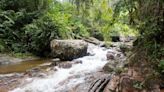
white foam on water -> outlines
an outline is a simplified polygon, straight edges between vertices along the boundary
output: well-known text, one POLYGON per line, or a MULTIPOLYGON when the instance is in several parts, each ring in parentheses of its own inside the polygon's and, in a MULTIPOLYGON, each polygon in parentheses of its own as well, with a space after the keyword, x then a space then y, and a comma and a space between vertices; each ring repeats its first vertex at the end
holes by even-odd
POLYGON ((105 48, 99 47, 92 44, 89 44, 88 48, 88 52, 94 54, 93 56, 85 56, 81 58, 76 59, 82 61, 82 64, 77 64, 73 65, 70 69, 66 69, 58 68, 58 70, 53 73, 54 74, 49 75, 45 78, 32 78, 33 81, 11 91, 9 92, 62 92, 59 90, 66 89, 67 89, 75 86, 80 83, 83 83, 85 78, 85 74, 95 72, 102 68, 107 62, 106 59, 106 54, 108 50, 105 50, 105 48), (78 77, 73 77, 76 76, 78 77))

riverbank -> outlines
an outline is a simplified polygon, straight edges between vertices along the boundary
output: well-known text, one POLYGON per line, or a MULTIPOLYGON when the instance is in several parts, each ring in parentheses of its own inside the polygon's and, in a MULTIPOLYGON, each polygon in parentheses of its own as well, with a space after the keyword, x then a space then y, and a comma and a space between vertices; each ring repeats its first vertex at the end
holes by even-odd
POLYGON ((40 58, 40 57, 35 56, 31 54, 19 53, 0 53, 0 66, 5 65, 14 64, 19 63, 25 61, 36 60, 40 58))

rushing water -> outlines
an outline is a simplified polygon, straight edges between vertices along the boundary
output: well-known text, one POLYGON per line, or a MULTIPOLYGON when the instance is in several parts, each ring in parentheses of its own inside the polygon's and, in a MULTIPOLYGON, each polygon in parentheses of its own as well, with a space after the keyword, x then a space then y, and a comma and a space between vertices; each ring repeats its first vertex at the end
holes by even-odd
POLYGON ((58 69, 58 70, 51 74, 47 76, 45 77, 47 78, 32 78, 26 79, 27 84, 26 84, 15 89, 10 92, 66 92, 73 87, 74 87, 79 84, 84 82, 85 80, 86 74, 95 72, 99 70, 107 63, 106 58, 106 54, 109 49, 107 49, 90 44, 89 43, 88 52, 94 55, 90 56, 86 56, 81 58, 76 59, 79 60, 83 61, 82 62, 81 64, 74 64, 71 68, 67 69, 66 69, 55 67, 53 67, 58 69), (28 84, 28 81, 32 81, 30 82, 28 84), (60 91, 63 90, 65 91, 60 91))

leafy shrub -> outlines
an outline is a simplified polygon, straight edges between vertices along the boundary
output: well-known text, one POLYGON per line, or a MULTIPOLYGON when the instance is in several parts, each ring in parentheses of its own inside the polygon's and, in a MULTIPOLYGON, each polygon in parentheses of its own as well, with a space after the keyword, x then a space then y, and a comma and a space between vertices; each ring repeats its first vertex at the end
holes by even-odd
POLYGON ((23 38, 26 44, 25 43, 27 50, 28 48, 28 51, 35 53, 33 54, 41 55, 45 55, 45 53, 50 51, 50 42, 52 39, 56 39, 60 38, 59 30, 60 31, 58 24, 56 24, 56 23, 52 21, 52 19, 46 16, 43 17, 38 19, 39 20, 34 20, 34 22, 25 26, 23 29, 23 30, 25 33, 25 37, 23 38))
POLYGON ((49 51, 49 44, 51 39, 60 37, 59 32, 56 32, 60 30, 59 29, 58 25, 49 17, 43 15, 46 15, 47 6, 49 6, 50 0, 39 0, 41 1, 35 0, 14 0, 10 1, 6 0, 1 0, 0 3, 0 37, 1 35, 0 42, 0 52, 9 51, 16 53, 26 53, 31 52, 35 54, 40 55, 44 54, 44 51, 49 51))
POLYGON ((29 13, 24 10, 17 12, 16 12, 12 10, 6 10, 8 11, 4 11, 0 13, 0 31, 1 39, 4 43, 5 41, 5 48, 8 48, 13 51, 20 52, 24 52, 26 51, 22 51, 18 48, 20 48, 23 50, 25 48, 21 48, 22 46, 24 43, 21 43, 25 40, 21 39, 26 35, 24 35, 24 31, 21 30, 23 26, 25 26, 27 24, 33 22, 31 21, 37 17, 33 15, 36 13, 29 13))
POLYGON ((164 74, 164 60, 161 60, 158 66, 161 73, 164 74))
POLYGON ((77 36, 84 37, 88 37, 89 36, 89 32, 88 32, 86 27, 82 24, 80 22, 76 22, 78 23, 75 23, 73 33, 77 36))
POLYGON ((0 52, 4 52, 5 50, 5 44, 1 38, 0 40, 0 52))

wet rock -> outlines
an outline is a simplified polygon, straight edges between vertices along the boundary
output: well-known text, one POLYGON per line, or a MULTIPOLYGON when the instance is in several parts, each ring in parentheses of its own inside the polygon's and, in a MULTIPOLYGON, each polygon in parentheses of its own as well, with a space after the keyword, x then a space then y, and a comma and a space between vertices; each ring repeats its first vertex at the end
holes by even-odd
POLYGON ((50 66, 57 66, 58 64, 58 62, 53 62, 53 64, 52 62, 50 66))
POLYGON ((116 87, 117 89, 119 82, 119 78, 120 80, 119 76, 112 76, 112 77, 110 81, 110 83, 109 81, 103 92, 116 92, 116 87))
POLYGON ((122 44, 121 46, 120 44, 120 50, 124 53, 128 51, 129 51, 130 47, 129 48, 126 44, 122 44))
POLYGON ((108 61, 109 60, 115 60, 117 57, 118 59, 117 54, 122 54, 115 51, 108 51, 106 55, 108 61))
POLYGON ((129 42, 135 40, 137 38, 134 36, 120 36, 120 41, 123 42, 129 42))
POLYGON ((114 54, 110 53, 108 53, 106 54, 107 60, 114 60, 115 58, 114 54))
POLYGON ((115 55, 117 56, 115 57, 120 58, 121 57, 121 53, 119 53, 115 55))
POLYGON ((88 92, 103 92, 104 89, 110 80, 111 79, 110 75, 107 75, 103 76, 98 79, 94 82, 93 82, 89 88, 88 92))
POLYGON ((35 73, 30 73, 29 72, 28 77, 34 77, 45 78, 47 75, 45 73, 37 72, 35 73))
POLYGON ((52 69, 53 71, 57 71, 59 69, 53 68, 52 69))
POLYGON ((41 69, 38 67, 34 67, 36 68, 33 68, 29 70, 28 71, 32 73, 35 73, 40 72, 41 69))
POLYGON ((0 92, 7 92, 12 89, 18 86, 21 82, 24 76, 21 74, 4 74, 6 75, 1 75, 0 78, 0 92))
POLYGON ((117 48, 113 48, 118 52, 122 52, 120 48, 119 47, 115 47, 117 48))
POLYGON ((36 75, 42 70, 38 67, 36 67, 31 69, 30 69, 25 72, 25 75, 28 75, 30 77, 38 76, 36 75))
POLYGON ((94 53, 88 53, 87 57, 88 56, 94 56, 96 54, 94 53))
POLYGON ((82 64, 82 60, 74 60, 74 62, 73 60, 74 64, 82 64))
POLYGON ((35 77, 44 78, 47 76, 45 73, 40 73, 35 76, 35 77))
POLYGON ((101 47, 107 47, 105 43, 106 42, 102 42, 98 45, 101 47))
POLYGON ((124 43, 122 42, 111 42, 110 45, 110 47, 119 49, 120 45, 124 43))
POLYGON ((140 76, 143 76, 138 73, 140 72, 138 72, 134 69, 130 69, 129 68, 128 73, 123 73, 119 75, 113 75, 111 78, 111 79, 106 86, 103 92, 160 92, 160 90, 159 86, 156 82, 156 80, 151 80, 147 81, 149 82, 146 88, 141 84, 146 80, 140 76))
POLYGON ((113 72, 117 74, 119 74, 125 70, 124 65, 125 67, 124 61, 118 60, 120 59, 114 59, 116 60, 111 60, 104 65, 103 70, 104 72, 109 73, 113 72))
POLYGON ((48 74, 53 71, 57 71, 56 70, 53 66, 52 68, 51 65, 46 65, 42 66, 39 66, 28 70, 23 74, 29 77, 34 77, 45 78, 47 75, 48 74))
POLYGON ((51 61, 53 62, 49 65, 51 66, 54 67, 52 66, 56 66, 62 61, 58 58, 53 59, 51 61))
POLYGON ((80 40, 55 40, 51 41, 51 47, 52 53, 52 57, 56 57, 61 59, 62 60, 72 60, 86 55, 87 53, 88 44, 84 41, 80 40))
POLYGON ((72 67, 72 63, 68 61, 69 62, 63 62, 58 64, 59 68, 63 68, 67 69, 72 67))
POLYGON ((105 72, 109 73, 114 71, 115 69, 115 67, 109 62, 106 64, 105 65, 103 68, 104 72, 105 72))
POLYGON ((114 51, 108 51, 106 55, 108 61, 109 60, 113 60, 120 59, 124 58, 123 53, 117 51, 113 52, 114 51))
POLYGON ((56 58, 51 60, 54 62, 59 62, 61 60, 58 58, 56 58))

